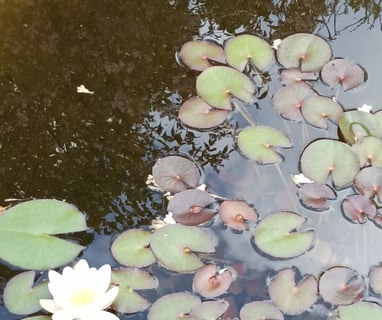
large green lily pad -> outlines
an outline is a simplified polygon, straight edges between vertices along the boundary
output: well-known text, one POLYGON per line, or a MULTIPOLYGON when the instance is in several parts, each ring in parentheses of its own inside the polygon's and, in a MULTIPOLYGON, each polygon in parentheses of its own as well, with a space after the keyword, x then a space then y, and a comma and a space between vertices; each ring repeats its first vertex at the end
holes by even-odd
POLYGON ((373 320, 378 320, 382 319, 382 307, 378 304, 374 302, 364 301, 360 301, 356 303, 348 306, 340 306, 338 309, 339 320, 358 320, 362 319, 373 320))
POLYGON ((382 167, 382 139, 372 136, 368 136, 353 144, 352 147, 353 151, 359 156, 360 162, 361 167, 363 167, 370 163, 373 167, 382 167))
POLYGON ((84 248, 84 247, 71 241, 61 239, 53 235, 55 235, 87 230, 85 216, 74 206, 62 201, 47 199, 42 200, 32 200, 17 205, 7 210, 4 214, 0 216, 0 258, 15 266, 26 269, 42 270, 51 269, 64 265, 73 260, 84 248))

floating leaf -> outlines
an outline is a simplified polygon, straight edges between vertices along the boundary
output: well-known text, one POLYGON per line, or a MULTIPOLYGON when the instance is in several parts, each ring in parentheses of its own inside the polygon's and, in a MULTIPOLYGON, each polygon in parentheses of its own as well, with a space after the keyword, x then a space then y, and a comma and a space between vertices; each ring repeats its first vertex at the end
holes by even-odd
POLYGON ((188 188, 196 188, 199 184, 200 178, 200 174, 199 170, 195 164, 190 160, 184 157, 180 156, 168 156, 157 160, 157 161, 153 167, 152 172, 155 183, 159 185, 159 187, 168 192, 175 193, 185 190, 188 188))
POLYGON ((293 84, 300 83, 304 81, 313 81, 317 80, 317 76, 315 73, 309 72, 301 72, 299 68, 286 68, 288 69, 283 69, 280 74, 280 81, 282 85, 287 86, 293 84))
POLYGON ((152 235, 150 243, 151 248, 154 254, 162 265, 168 269, 179 272, 191 272, 196 270, 204 265, 202 261, 197 257, 196 253, 200 252, 205 253, 211 253, 215 251, 214 244, 208 233, 202 229, 197 227, 184 226, 179 224, 175 224, 171 225, 167 225, 159 229, 152 235))
POLYGON ((158 285, 158 280, 150 274, 138 268, 124 268, 126 269, 114 270, 112 272, 112 283, 118 285, 119 289, 118 295, 112 306, 116 311, 124 313, 134 313, 142 311, 148 308, 151 303, 136 292, 135 290, 155 289, 158 285))
POLYGON ((366 217, 373 219, 376 214, 376 207, 374 203, 367 197, 362 195, 348 195, 343 201, 341 205, 342 212, 347 219, 354 223, 359 223, 361 224, 367 221, 366 217))
POLYGON ((226 60, 224 51, 222 47, 216 43, 206 40, 193 40, 185 43, 182 47, 180 51, 180 56, 183 62, 190 68, 194 70, 201 71, 205 70, 207 68, 212 66, 210 60, 225 64, 226 60))
POLYGON ((220 316, 225 313, 229 306, 228 302, 224 300, 211 300, 209 301, 205 301, 198 305, 199 306, 194 307, 190 313, 190 317, 193 318, 200 320, 206 319, 210 320, 219 319, 220 316))
POLYGON ((150 232, 138 229, 131 229, 124 232, 117 237, 114 241, 111 247, 111 251, 114 258, 121 264, 127 266, 144 267, 148 266, 156 261, 156 260, 149 247, 150 240, 152 233, 150 232))
POLYGON ((326 120, 328 119, 337 125, 339 117, 343 111, 342 106, 332 99, 327 97, 319 96, 311 96, 304 99, 302 104, 301 111, 304 118, 308 123, 316 127, 327 129, 327 125, 326 120))
POLYGON ((335 305, 349 305, 354 303, 359 300, 362 296, 365 290, 365 286, 363 278, 358 275, 354 270, 348 267, 340 266, 336 266, 328 269, 320 276, 318 281, 319 285, 319 292, 322 298, 328 303, 335 305))
POLYGON ((283 314, 276 308, 272 302, 266 301, 252 301, 254 302, 247 303, 241 308, 240 313, 240 320, 262 320, 266 319, 279 320, 284 320, 283 314))
POLYGON ((202 301, 196 296, 192 294, 185 292, 180 292, 178 293, 174 293, 163 296, 156 300, 149 310, 147 318, 149 320, 175 320, 190 319, 184 315, 186 315, 190 313, 192 309, 198 306, 202 301))
POLYGON ((236 230, 242 231, 248 229, 247 221, 256 222, 258 218, 258 215, 255 209, 250 206, 244 201, 226 200, 221 203, 219 210, 219 215, 223 223, 229 227, 236 230))
POLYGON ((382 294, 382 264, 379 264, 379 265, 372 267, 369 274, 370 286, 374 293, 375 293, 381 296, 382 294))
POLYGON ((255 85, 251 80, 251 79, 242 73, 232 68, 221 66, 217 66, 206 69, 198 76, 196 82, 196 88, 199 96, 211 106, 219 109, 232 110, 231 99, 231 95, 247 103, 251 102, 256 89, 255 85))
POLYGON ((281 87, 276 93, 273 98, 273 103, 276 109, 281 116, 289 120, 298 121, 302 121, 303 117, 301 113, 301 108, 303 104, 303 101, 309 97, 315 96, 316 92, 308 86, 302 83, 297 83, 285 87, 281 87))
POLYGON ((352 183, 359 170, 359 159, 349 146, 336 140, 326 139, 320 139, 312 142, 304 149, 300 159, 301 172, 310 179, 318 183, 325 184, 329 175, 331 174, 336 188, 341 188, 352 183))
POLYGON ((296 33, 283 39, 277 51, 277 57, 279 62, 284 66, 288 68, 293 67, 300 67, 302 72, 312 72, 320 70, 322 66, 323 66, 331 59, 332 53, 330 46, 323 38, 312 34, 304 33, 296 33))
POLYGON ((241 152, 247 157, 252 160, 254 160, 261 164, 278 163, 282 161, 282 157, 271 147, 282 147, 286 148, 291 147, 291 143, 289 139, 281 132, 275 129, 270 127, 260 126, 251 126, 253 127, 248 127, 239 132, 238 139, 238 146, 241 152))
POLYGON ((258 70, 263 71, 269 67, 273 61, 274 57, 274 52, 269 43, 262 39, 258 37, 253 35, 246 34, 244 35, 240 35, 233 38, 228 41, 225 46, 225 50, 227 62, 229 65, 240 71, 243 71, 248 62, 254 65, 258 70))
POLYGON ((355 178, 354 184, 357 191, 361 194, 371 199, 377 196, 379 201, 382 202, 382 168, 372 167, 365 167, 359 172, 355 178))
POLYGON ((168 212, 171 212, 175 221, 184 225, 189 225, 193 226, 201 224, 211 220, 216 213, 216 210, 207 208, 205 208, 215 202, 215 198, 211 196, 208 192, 196 189, 190 189, 178 193, 173 197, 170 200, 167 208, 168 212))
POLYGON ((331 88, 333 88, 338 84, 342 85, 343 89, 346 91, 357 87, 361 84, 366 81, 366 73, 364 69, 358 64, 343 58, 338 58, 330 61, 324 65, 321 71, 321 78, 323 82, 331 88))
POLYGON ((307 275, 297 284, 295 279, 296 275, 293 269, 290 268, 279 271, 271 280, 269 284, 269 294, 272 301, 280 310, 289 315, 297 315, 302 313, 309 309, 314 304, 317 299, 317 282, 313 275, 307 275))
POLYGON ((55 268, 63 265, 73 260, 84 248, 76 243, 58 238, 53 235, 82 231, 87 229, 85 217, 76 207, 67 203, 56 200, 45 199, 43 200, 33 200, 22 203, 8 209, 0 217, 0 258, 18 267, 26 269, 42 270, 55 268))
POLYGON ((229 111, 225 110, 214 109, 203 100, 199 97, 194 97, 185 101, 180 108, 179 113, 179 119, 186 125, 193 128, 202 129, 208 129, 213 128, 223 123, 227 117, 229 111))
POLYGON ((294 230, 304 222, 306 219, 292 212, 283 211, 271 214, 262 219, 255 229, 254 236, 256 246, 263 252, 275 258, 290 258, 298 256, 306 252, 312 247, 315 235, 313 231, 300 231, 290 232, 294 230))
POLYGON ((378 167, 382 167, 382 139, 371 136, 367 136, 353 144, 352 147, 353 151, 358 155, 360 159, 360 163, 361 167, 366 166, 369 162, 373 166, 378 167))
POLYGON ((208 298, 212 298, 217 297, 227 292, 231 284, 235 279, 237 273, 232 269, 228 268, 220 269, 217 265, 213 264, 208 264, 198 269, 194 276, 193 281, 193 287, 194 291, 204 297, 208 298))
POLYGON ((378 304, 374 302, 363 301, 359 301, 354 304, 347 306, 341 306, 338 308, 339 320, 357 320, 361 319, 374 320, 378 320, 382 319, 382 307, 378 304))
POLYGON ((320 211, 329 209, 329 205, 327 199, 333 200, 336 199, 336 193, 328 185, 317 183, 308 183, 300 187, 298 191, 298 195, 302 204, 309 209, 316 210, 320 211))
POLYGON ((30 317, 24 318, 21 320, 50 320, 52 319, 51 316, 34 316, 30 317))
POLYGON ((17 275, 9 280, 4 290, 4 296, 3 294, 4 303, 8 310, 14 314, 25 315, 37 312, 42 309, 39 302, 41 298, 42 299, 50 298, 50 295, 47 282, 41 283, 33 287, 35 276, 35 271, 28 271, 17 275))

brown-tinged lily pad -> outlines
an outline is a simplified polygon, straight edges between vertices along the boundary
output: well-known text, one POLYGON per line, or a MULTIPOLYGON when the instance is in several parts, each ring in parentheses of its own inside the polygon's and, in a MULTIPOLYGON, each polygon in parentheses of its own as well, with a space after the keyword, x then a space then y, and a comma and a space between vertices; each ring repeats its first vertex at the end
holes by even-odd
POLYGON ((382 294, 382 264, 378 264, 380 265, 374 266, 372 267, 369 273, 369 276, 370 286, 374 293, 378 294, 380 297, 382 294))
POLYGON ((287 86, 292 84, 301 83, 304 81, 313 81, 317 80, 317 76, 315 73, 311 72, 303 72, 298 68, 288 68, 286 69, 282 69, 281 73, 280 74, 280 81, 282 85, 287 86))
POLYGON ((306 121, 310 124, 318 128, 327 129, 327 120, 329 120, 337 125, 339 117, 343 111, 342 106, 331 98, 322 96, 310 96, 303 100, 301 110, 303 116, 306 121))
POLYGON ((156 260, 149 246, 151 236, 151 232, 146 231, 138 229, 129 229, 121 234, 116 238, 112 244, 111 249, 112 254, 115 259, 121 264, 127 266, 141 267, 145 267, 155 262, 156 260))
POLYGON ((231 97, 233 96, 241 100, 246 103, 250 103, 253 99, 256 87, 253 81, 244 74, 232 68, 223 66, 215 66, 207 69, 198 76, 196 82, 196 89, 199 96, 207 103, 213 107, 220 109, 232 110, 231 97))
POLYGON ((352 183, 360 168, 359 158, 351 148, 351 147, 346 144, 336 140, 326 139, 318 139, 309 144, 303 151, 302 155, 300 157, 300 166, 303 174, 310 179, 318 183, 325 184, 329 175, 331 175, 336 188, 342 188, 352 183))
POLYGON ((197 253, 212 253, 216 250, 212 239, 208 232, 198 227, 192 226, 186 226, 179 224, 174 224, 172 225, 167 225, 155 231, 151 238, 150 246, 154 254, 161 265, 170 270, 178 272, 192 272, 198 269, 204 265, 203 263, 197 255, 197 253))
POLYGON ((218 44, 208 40, 195 40, 184 43, 180 51, 180 56, 183 62, 190 68, 194 70, 201 71, 205 70, 207 68, 212 66, 211 60, 223 64, 226 62, 225 55, 223 48, 218 44))
POLYGON ((374 167, 365 167, 359 172, 355 178, 354 184, 357 191, 361 194, 371 199, 376 196, 378 197, 378 201, 382 202, 382 168, 374 167))
POLYGON ((269 284, 269 294, 272 301, 281 311, 289 315, 297 315, 302 313, 309 309, 316 301, 318 296, 317 291, 317 281, 313 275, 307 275, 301 279, 297 284, 296 281, 296 274, 294 268, 290 268, 279 271, 275 276, 273 276, 269 284))
POLYGON ((240 71, 243 71, 248 62, 255 66, 255 68, 261 71, 265 70, 270 66, 274 59, 274 53, 271 47, 268 42, 254 35, 244 34, 235 37, 229 40, 226 44, 224 50, 225 50, 227 63, 231 66, 240 71))
POLYGON ((367 136, 360 140, 355 143, 352 146, 353 151, 358 155, 360 159, 360 163, 361 167, 363 167, 370 163, 373 167, 382 167, 382 139, 372 136, 367 136))
POLYGON ((219 215, 222 222, 229 227, 236 230, 242 231, 248 229, 248 222, 256 222, 258 219, 258 214, 254 208, 250 206, 247 202, 243 201, 235 200, 226 200, 221 203, 219 210, 219 215))
POLYGON ((273 103, 277 111, 280 115, 286 119, 294 121, 302 121, 303 117, 301 112, 301 108, 304 100, 310 97, 317 95, 313 89, 307 85, 303 83, 297 83, 291 85, 279 88, 275 94, 273 98, 273 103))
POLYGON ((351 305, 345 306, 340 306, 338 309, 339 320, 357 320, 361 319, 374 320, 378 320, 382 319, 382 307, 378 304, 374 302, 368 301, 359 301, 351 305))
POLYGON ((280 162, 284 159, 274 149, 274 147, 279 147, 288 148, 292 146, 291 141, 281 132, 271 127, 259 126, 252 126, 244 129, 239 132, 237 144, 240 150, 245 156, 252 160, 254 160, 261 164, 271 164, 280 162))
POLYGON ((354 223, 362 224, 367 222, 367 218, 374 219, 377 210, 375 205, 373 201, 366 196, 362 195, 349 195, 342 201, 341 208, 345 218, 354 223))
POLYGON ((208 192, 197 189, 189 189, 178 193, 173 197, 170 200, 167 208, 168 212, 171 212, 175 221, 184 225, 195 226, 210 221, 217 212, 215 209, 206 208, 215 202, 215 198, 211 196, 208 192))
POLYGON ((339 84, 342 86, 345 91, 355 88, 366 81, 367 75, 365 71, 361 66, 354 62, 346 59, 341 58, 337 58, 330 61, 324 65, 321 71, 321 78, 323 82, 331 88, 333 88, 339 84))
POLYGON ((271 301, 252 301, 254 302, 247 303, 241 308, 240 313, 240 320, 262 320, 266 319, 279 320, 284 320, 283 314, 281 312, 271 301))
POLYGON ((300 187, 298 191, 298 195, 302 205, 309 209, 314 210, 321 211, 329 209, 329 205, 327 199, 333 200, 336 199, 336 194, 332 188, 327 185, 318 183, 307 183, 300 187))
POLYGON ((283 39, 277 51, 277 58, 280 63, 287 68, 294 67, 300 67, 302 72, 311 72, 318 71, 332 58, 332 51, 328 43, 322 38, 313 34, 305 33, 296 33, 283 39))
POLYGON ((305 221, 305 218, 295 213, 286 211, 281 211, 269 215, 262 219, 256 227, 254 234, 255 245, 264 253, 275 258, 292 258, 300 255, 312 248, 315 237, 314 231, 293 231, 305 221))
POLYGON ((178 115, 183 124, 192 128, 201 129, 210 129, 215 127, 223 123, 227 117, 229 111, 225 110, 215 109, 213 108, 203 100, 199 97, 194 97, 185 101, 180 108, 178 115))
POLYGON ((236 277, 236 273, 234 269, 228 268, 221 269, 215 264, 208 264, 198 269, 194 276, 193 281, 193 290, 197 293, 206 298, 214 298, 226 293, 236 277))
POLYGON ((157 160, 152 169, 152 174, 155 182, 158 186, 164 190, 172 193, 176 193, 185 190, 189 188, 195 188, 199 185, 200 179, 200 173, 198 168, 193 161, 181 156, 168 156, 157 160))
POLYGON ((365 288, 364 279, 354 270, 348 267, 342 266, 336 266, 328 269, 320 275, 318 282, 319 293, 326 302, 333 305, 351 305, 362 298, 365 288))

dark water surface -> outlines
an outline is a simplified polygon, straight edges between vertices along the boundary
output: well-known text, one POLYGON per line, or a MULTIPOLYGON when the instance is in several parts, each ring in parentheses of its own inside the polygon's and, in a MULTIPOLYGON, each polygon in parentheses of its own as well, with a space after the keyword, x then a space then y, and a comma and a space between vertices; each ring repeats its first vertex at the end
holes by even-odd
MULTIPOLYGON (((367 103, 376 111, 382 106, 380 75, 382 71, 380 56, 382 41, 380 5, 372 1, 329 1, 327 5, 322 1, 179 1, 72 0, 68 1, 4 0, 0 3, 0 172, 0 205, 6 206, 10 199, 53 198, 62 199, 74 204, 87 214, 90 231, 80 236, 79 241, 90 248, 82 254, 95 266, 109 263, 116 265, 109 252, 110 243, 115 236, 128 228, 149 225, 152 218, 164 213, 165 203, 160 194, 150 191, 146 185, 146 178, 156 160, 165 154, 182 152, 194 158, 205 170, 205 182, 214 193, 231 198, 242 199, 254 204, 261 215, 280 210, 294 210, 298 204, 292 193, 292 184, 286 190, 274 165, 259 168, 236 152, 233 136, 236 126, 245 126, 245 120, 233 113, 230 126, 225 126, 211 134, 185 129, 176 119, 179 105, 195 92, 195 74, 176 63, 175 54, 184 42, 197 38, 214 39, 221 43, 232 35, 245 32, 259 35, 270 41, 297 32, 315 32, 330 40, 335 57, 346 57, 361 64, 368 71, 368 81, 362 88, 345 94, 339 93, 339 99, 347 110, 367 103), (95 94, 78 93, 77 88, 81 84, 95 94)), ((270 72, 272 79, 268 95, 248 110, 256 122, 277 127, 284 132, 295 136, 295 148, 283 152, 287 161, 280 166, 284 175, 298 173, 297 158, 302 147, 314 137, 322 136, 323 132, 280 119, 269 101, 279 85, 276 68, 270 72)), ((343 243, 340 251, 336 252, 338 261, 349 257, 355 242, 367 251, 359 249, 348 263, 363 274, 382 258, 376 251, 382 241, 377 229, 370 230, 374 244, 352 230, 353 226, 347 226, 340 230, 355 235, 343 243)), ((244 262, 249 266, 263 270, 285 266, 268 261, 249 258, 247 249, 253 251, 247 238, 224 232, 220 246, 221 258, 244 262), (238 250, 229 246, 234 241, 238 250)), ((8 279, 20 271, 4 265, 0 269, 2 289, 8 279)), ((333 242, 338 224, 332 222, 322 234, 327 242, 333 242)), ((0 320, 22 319, 0 308, 0 320)), ((324 319, 322 311, 294 319, 324 319)), ((296 259, 293 264, 301 264, 302 271, 315 272, 310 265, 296 259)), ((324 222, 309 212, 311 226, 324 222)), ((128 318, 145 319, 147 314, 143 313, 128 318)), ((336 138, 336 131, 333 125, 328 133, 336 138)), ((332 94, 328 89, 322 88, 322 93, 332 94)), ((191 290, 188 283, 180 288, 191 290)), ((314 259, 307 258, 316 266, 314 259)))

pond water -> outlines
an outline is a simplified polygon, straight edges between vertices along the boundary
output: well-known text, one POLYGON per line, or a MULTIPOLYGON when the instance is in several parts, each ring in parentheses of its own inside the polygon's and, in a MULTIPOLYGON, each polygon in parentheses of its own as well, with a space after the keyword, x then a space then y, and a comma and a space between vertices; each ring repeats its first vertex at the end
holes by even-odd
MULTIPOLYGON (((235 129, 246 125, 245 119, 234 111, 227 124, 211 133, 188 129, 177 120, 177 111, 181 103, 195 93, 195 73, 176 63, 175 54, 185 42, 196 38, 213 39, 220 43, 239 33, 257 34, 270 41, 298 32, 317 33, 329 41, 335 57, 345 57, 360 64, 367 71, 368 79, 362 87, 350 92, 337 91, 337 98, 347 110, 367 104, 373 106, 373 112, 382 109, 380 82, 382 41, 380 4, 374 1, 329 1, 326 5, 321 1, 149 1, 79 1, 62 2, 58 1, 15 0, 0 2, 0 90, 2 101, 0 108, 0 206, 34 198, 55 198, 73 203, 87 215, 89 231, 70 237, 89 247, 81 254, 95 267, 109 262, 114 268, 119 266, 110 253, 110 244, 117 235, 130 228, 150 226, 152 219, 165 214, 167 203, 162 194, 148 189, 146 180, 155 161, 162 156, 181 153, 189 156, 203 168, 204 182, 212 193, 228 198, 244 200, 254 205, 261 217, 278 210, 292 210, 307 217, 307 226, 317 230, 320 243, 309 253, 289 261, 276 261, 263 258, 253 250, 249 234, 237 234, 222 228, 216 220, 212 226, 219 240, 216 258, 245 265, 249 270, 245 277, 263 287, 270 271, 297 265, 301 272, 318 274, 326 264, 344 263, 366 276, 370 267, 382 261, 379 249, 382 239, 382 231, 370 223, 361 226, 347 223, 341 215, 339 204, 333 204, 328 213, 313 213, 300 206, 290 175, 299 173, 298 158, 303 147, 312 139, 324 136, 337 137, 337 128, 331 124, 327 132, 279 118, 272 105, 271 98, 280 86, 277 66, 270 71, 269 91, 255 104, 248 107, 248 111, 256 123, 274 126, 293 138, 293 148, 281 151, 286 161, 277 166, 259 166, 244 158, 235 147, 235 129), (77 92, 81 85, 88 89, 87 93, 77 92), (329 250, 331 255, 322 255, 320 250, 329 250)), ((189 276, 173 276, 161 286, 159 292, 168 293, 170 289, 191 290, 189 276)), ((318 305, 309 313, 289 319, 325 319, 330 312, 326 306, 318 305)), ((0 267, 1 288, 20 271, 4 262, 0 267)), ((23 319, 0 307, 0 319, 23 319)), ((151 271, 165 280, 168 274, 155 265, 151 271)), ((120 319, 146 319, 147 313, 143 312, 120 319)), ((333 95, 333 91, 321 86, 321 94, 333 95)), ((239 309, 247 297, 241 295, 236 302, 239 309)), ((338 192, 339 196, 350 192, 346 190, 338 192)), ((149 292, 152 302, 157 295, 149 292)))

